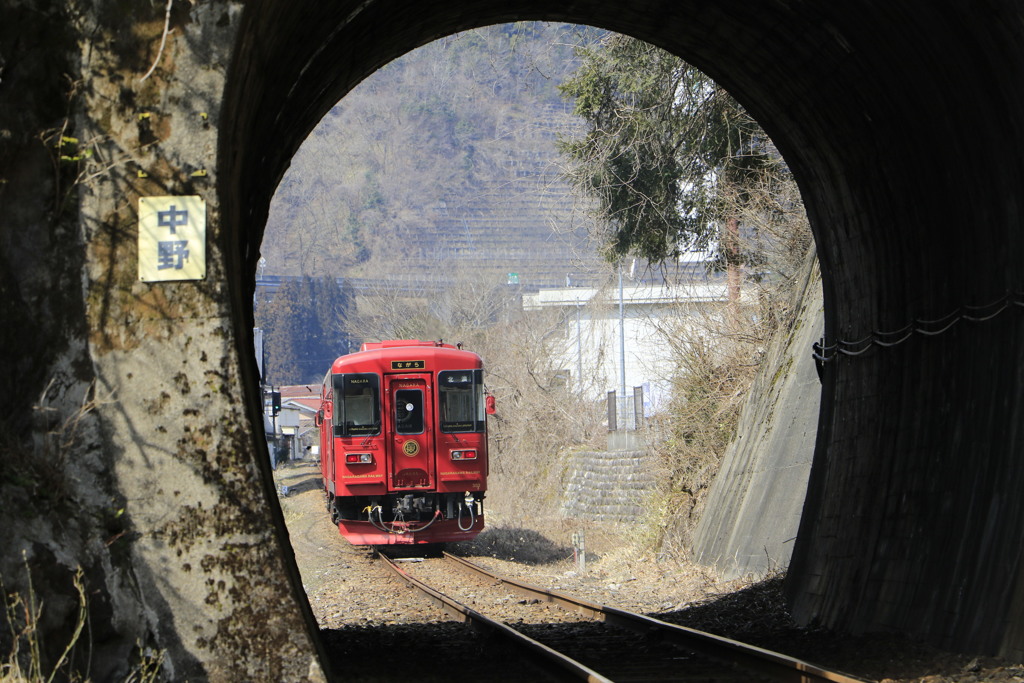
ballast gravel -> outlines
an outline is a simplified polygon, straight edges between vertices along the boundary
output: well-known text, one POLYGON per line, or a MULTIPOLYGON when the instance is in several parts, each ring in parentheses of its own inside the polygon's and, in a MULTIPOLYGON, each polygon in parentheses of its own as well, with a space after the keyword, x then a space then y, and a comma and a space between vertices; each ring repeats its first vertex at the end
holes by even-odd
MULTIPOLYGON (((676 557, 653 557, 637 548, 632 540, 636 531, 626 527, 567 519, 509 520, 488 510, 488 528, 475 541, 449 545, 449 550, 501 574, 543 587, 755 644, 859 677, 889 683, 933 683, 1024 682, 1024 665, 993 658, 947 653, 893 634, 846 635, 793 625, 786 610, 781 575, 754 581, 722 581, 711 571, 676 557), (572 548, 572 537, 584 534, 587 552, 584 565, 572 548)), ((370 549, 348 545, 329 520, 317 466, 300 462, 279 467, 274 475, 280 491, 288 491, 280 500, 305 591, 318 624, 331 675, 342 681, 449 681, 467 676, 475 680, 519 682, 545 680, 544 672, 525 668, 517 651, 495 638, 475 632, 385 570, 370 549)), ((486 614, 514 622, 522 619, 522 607, 512 597, 488 601, 486 614)), ((551 618, 553 629, 565 618, 560 614, 551 618)))

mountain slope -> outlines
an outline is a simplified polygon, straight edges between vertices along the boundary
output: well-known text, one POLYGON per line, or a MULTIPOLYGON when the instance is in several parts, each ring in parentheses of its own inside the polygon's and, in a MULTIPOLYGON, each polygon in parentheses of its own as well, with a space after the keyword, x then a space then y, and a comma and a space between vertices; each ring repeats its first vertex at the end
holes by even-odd
POLYGON ((576 65, 573 44, 595 37, 594 29, 565 25, 530 23, 489 27, 436 41, 387 65, 349 94, 324 119, 297 154, 274 199, 263 246, 267 274, 368 277, 389 276, 421 280, 443 278, 455 268, 492 280, 515 271, 524 286, 563 286, 569 273, 578 282, 585 272, 603 272, 603 266, 587 239, 585 212, 578 208, 560 175, 555 138, 583 124, 559 96, 557 86, 576 65))

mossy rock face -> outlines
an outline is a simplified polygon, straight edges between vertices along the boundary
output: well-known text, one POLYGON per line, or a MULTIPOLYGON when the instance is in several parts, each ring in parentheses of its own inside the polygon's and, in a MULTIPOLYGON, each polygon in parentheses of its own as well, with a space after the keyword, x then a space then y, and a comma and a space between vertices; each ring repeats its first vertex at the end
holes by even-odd
MULTIPOLYGON (((42 638, 41 663, 52 667, 71 638, 81 600, 74 581, 78 567, 91 596, 85 607, 96 628, 93 641, 96 676, 126 670, 133 643, 119 637, 109 618, 118 574, 131 569, 115 538, 124 530, 108 513, 118 499, 105 472, 109 464, 102 451, 99 424, 93 411, 95 374, 85 345, 86 329, 81 281, 85 258, 80 235, 77 178, 82 146, 73 119, 78 38, 62 2, 26 2, 5 5, 0 30, 0 67, 4 94, 0 98, 0 286, 3 313, 0 347, 0 506, 7 522, 0 526, 0 576, 7 605, 18 599, 44 605, 40 618, 27 625, 42 638)), ((0 656, 6 657, 13 645, 9 628, 0 629, 0 656)))

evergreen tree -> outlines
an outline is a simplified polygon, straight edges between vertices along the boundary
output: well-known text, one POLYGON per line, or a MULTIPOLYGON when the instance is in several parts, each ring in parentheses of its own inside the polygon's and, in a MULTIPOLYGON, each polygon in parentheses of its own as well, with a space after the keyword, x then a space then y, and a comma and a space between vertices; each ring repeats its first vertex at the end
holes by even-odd
POLYGON ((315 315, 319 328, 319 354, 329 356, 332 360, 336 357, 356 350, 355 341, 348 328, 348 322, 353 318, 355 311, 354 292, 345 284, 340 286, 337 279, 326 276, 318 280, 312 281, 315 315))
POLYGON ((263 328, 266 360, 266 377, 269 384, 280 385, 319 382, 335 358, 348 352, 351 342, 347 327, 353 308, 353 295, 348 287, 339 286, 335 279, 328 277, 317 280, 307 277, 284 281, 271 300, 258 303, 255 314, 257 326, 263 328))
POLYGON ((598 200, 598 218, 611 229, 606 241, 606 256, 611 262, 630 253, 660 263, 688 249, 705 249, 720 236, 723 257, 730 266, 742 261, 736 241, 735 201, 742 202, 749 188, 761 182, 764 171, 777 168, 777 158, 761 128, 728 93, 697 69, 659 48, 626 36, 610 34, 593 48, 578 48, 583 64, 561 87, 564 96, 575 99, 575 112, 590 124, 584 137, 560 140, 560 150, 571 162, 570 178, 578 190, 598 200))

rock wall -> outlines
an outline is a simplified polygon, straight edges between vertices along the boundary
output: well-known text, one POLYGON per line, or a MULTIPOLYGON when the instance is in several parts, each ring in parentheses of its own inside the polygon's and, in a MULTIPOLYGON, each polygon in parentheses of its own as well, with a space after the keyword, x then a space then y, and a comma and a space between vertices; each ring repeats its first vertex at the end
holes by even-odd
MULTIPOLYGON (((42 617, 32 627, 45 646, 40 657, 44 675, 56 666, 83 606, 89 622, 62 673, 96 680, 123 680, 156 668, 166 680, 299 680, 321 678, 310 616, 269 479, 256 425, 240 389, 253 361, 240 358, 241 334, 229 304, 238 279, 228 277, 216 186, 221 97, 242 4, 226 1, 164 4, 106 1, 72 4, 27 0, 5 5, 0 33, 0 240, 0 285, 4 299, 4 323, 0 328, 4 375, 0 503, 8 522, 0 526, 0 575, 5 591, 43 603, 42 617), (207 276, 203 280, 155 283, 138 280, 138 199, 165 195, 199 195, 207 205, 207 276)), ((6 658, 13 645, 8 628, 0 628, 0 657, 6 658)))
POLYGON ((774 339, 742 411, 736 437, 728 449, 708 495, 708 499, 694 535, 694 558, 700 563, 713 566, 729 578, 762 574, 788 566, 801 516, 815 445, 821 388, 811 352, 812 344, 820 338, 824 327, 820 273, 814 260, 805 269, 798 313, 790 332, 774 339))
MULTIPOLYGON (((97 681, 123 677, 129 666, 143 661, 142 648, 151 642, 139 617, 140 605, 125 548, 124 502, 106 473, 111 466, 96 411, 95 372, 88 354, 82 275, 85 258, 78 220, 77 186, 79 151, 71 118, 77 65, 76 33, 60 3, 27 2, 4 6, 0 23, 0 356, 0 506, 5 518, 0 527, 0 591, 8 605, 18 599, 43 603, 38 620, 21 618, 24 612, 14 609, 14 629, 26 628, 41 636, 43 674, 48 675, 69 641, 83 601, 92 627, 93 675, 97 681), (82 599, 75 582, 87 592, 88 600, 82 599)), ((0 657, 5 663, 14 645, 7 622, 0 625, 0 657)))

